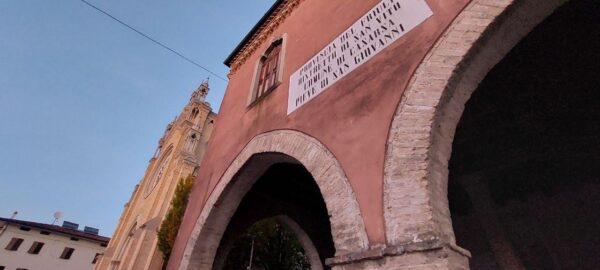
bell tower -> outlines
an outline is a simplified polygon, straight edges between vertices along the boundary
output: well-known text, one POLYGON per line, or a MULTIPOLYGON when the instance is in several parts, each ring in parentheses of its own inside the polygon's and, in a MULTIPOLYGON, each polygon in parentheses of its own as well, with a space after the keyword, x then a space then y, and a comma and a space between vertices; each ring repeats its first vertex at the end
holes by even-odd
POLYGON ((182 125, 185 130, 185 140, 183 148, 183 154, 186 155, 189 161, 199 164, 198 156, 204 152, 205 144, 199 144, 202 135, 205 131, 205 128, 210 125, 211 129, 214 122, 214 117, 211 117, 212 111, 210 104, 205 100, 210 90, 208 78, 192 93, 190 100, 179 117, 183 120, 180 124, 182 125))
POLYGON ((205 102, 205 100, 208 94, 209 90, 209 79, 207 78, 193 93, 191 98, 190 101, 205 102))
POLYGON ((150 161, 144 176, 135 189, 130 199, 126 204, 117 228, 103 256, 97 265, 95 269, 125 269, 158 270, 162 268, 162 256, 157 248, 157 230, 165 216, 179 180, 191 174, 194 175, 198 168, 212 131, 216 114, 212 112, 211 105, 205 100, 210 90, 208 78, 192 93, 189 101, 178 116, 166 126, 164 133, 158 141, 157 149, 150 161))

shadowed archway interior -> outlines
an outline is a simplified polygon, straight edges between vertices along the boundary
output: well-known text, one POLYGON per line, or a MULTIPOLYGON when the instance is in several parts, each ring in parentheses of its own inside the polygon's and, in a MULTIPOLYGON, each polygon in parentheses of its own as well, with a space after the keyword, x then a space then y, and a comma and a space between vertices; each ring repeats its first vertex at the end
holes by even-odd
MULTIPOLYGON (((218 248, 213 269, 224 269, 231 250, 236 248, 236 244, 252 225, 259 221, 273 217, 284 216, 291 218, 306 234, 320 257, 314 261, 324 262, 326 258, 333 257, 335 252, 327 210, 326 206, 318 187, 311 175, 302 165, 290 163, 278 163, 271 166, 258 180, 244 197, 228 225, 218 248)), ((312 269, 323 269, 316 267, 312 269)))
POLYGON ((473 256, 470 262, 471 269, 595 269, 600 262, 600 232, 597 225, 600 220, 600 124, 600 5, 595 0, 574 0, 564 4, 520 42, 487 76, 467 103, 455 134, 449 166, 449 202, 457 244, 471 251, 473 256))

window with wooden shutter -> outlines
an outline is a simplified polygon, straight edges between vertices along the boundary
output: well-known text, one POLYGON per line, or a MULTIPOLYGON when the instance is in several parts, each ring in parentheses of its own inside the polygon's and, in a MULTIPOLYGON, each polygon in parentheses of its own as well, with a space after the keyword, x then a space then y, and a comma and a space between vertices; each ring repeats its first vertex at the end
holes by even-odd
POLYGON ((267 94, 276 87, 280 83, 279 79, 280 73, 280 59, 282 43, 282 38, 273 43, 265 53, 261 59, 258 68, 257 77, 257 81, 256 86, 254 90, 251 102, 253 102, 259 99, 267 94))

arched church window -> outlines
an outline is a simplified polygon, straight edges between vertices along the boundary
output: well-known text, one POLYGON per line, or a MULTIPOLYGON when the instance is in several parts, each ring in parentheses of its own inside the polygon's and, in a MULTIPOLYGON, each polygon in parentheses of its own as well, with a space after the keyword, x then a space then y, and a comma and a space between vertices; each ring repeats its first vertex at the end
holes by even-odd
POLYGON ((272 43, 260 60, 257 70, 256 85, 251 98, 251 102, 253 102, 264 96, 277 87, 281 81, 281 54, 283 39, 280 38, 272 43))
POLYGON ((162 145, 159 145, 156 150, 153 156, 153 158, 159 158, 157 157, 161 154, 162 146, 162 145))
POLYGON ((172 150, 172 146, 169 146, 169 147, 161 156, 160 162, 157 163, 158 165, 155 169, 148 182, 145 189, 145 197, 146 197, 150 194, 161 179, 165 173, 166 168, 170 160, 172 150))
POLYGON ((127 252, 128 251, 132 241, 135 231, 137 228, 137 222, 135 222, 130 228, 128 234, 124 236, 125 238, 121 244, 118 248, 118 250, 115 255, 113 261, 111 265, 111 270, 115 270, 119 269, 120 264, 121 260, 127 252))
POLYGON ((191 113, 189 119, 192 120, 196 118, 199 112, 200 111, 196 108, 194 108, 191 113))
POLYGON ((196 133, 192 133, 188 138, 184 149, 188 152, 190 153, 194 151, 195 148, 199 139, 197 134, 196 133))

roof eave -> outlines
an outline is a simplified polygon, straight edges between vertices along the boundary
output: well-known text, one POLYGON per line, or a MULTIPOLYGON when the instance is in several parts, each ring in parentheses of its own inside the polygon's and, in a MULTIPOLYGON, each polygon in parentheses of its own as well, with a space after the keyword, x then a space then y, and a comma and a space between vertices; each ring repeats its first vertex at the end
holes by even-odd
POLYGON ((229 55, 223 63, 228 67, 230 67, 233 61, 237 55, 252 38, 269 18, 285 0, 277 0, 271 7, 263 16, 259 21, 250 31, 244 38, 229 55))

